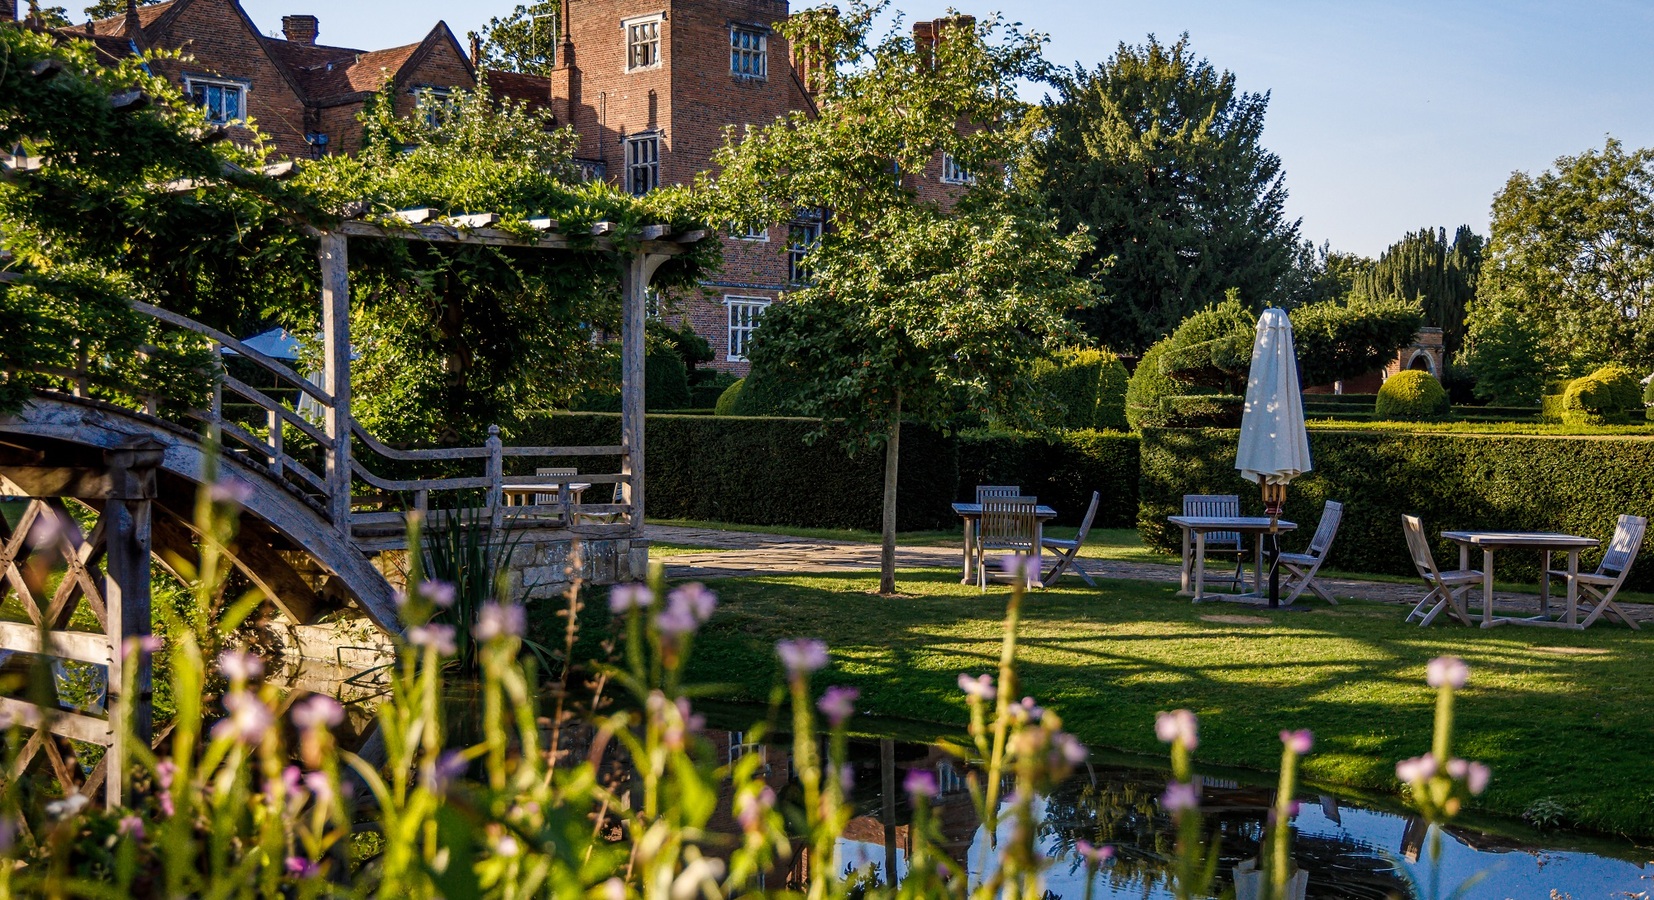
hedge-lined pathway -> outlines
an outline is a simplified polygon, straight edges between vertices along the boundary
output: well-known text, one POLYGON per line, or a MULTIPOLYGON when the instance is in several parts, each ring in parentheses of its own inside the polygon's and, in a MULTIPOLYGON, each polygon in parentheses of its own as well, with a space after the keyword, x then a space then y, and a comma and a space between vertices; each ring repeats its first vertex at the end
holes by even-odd
MULTIPOLYGON (((665 558, 667 577, 675 579, 709 579, 763 575, 824 573, 871 570, 879 568, 880 546, 868 543, 661 525, 647 525, 646 539, 686 547, 709 548, 703 551, 676 552, 665 558)), ((1424 594, 1422 585, 1321 577, 1320 582, 1336 596, 1412 605, 1424 594)), ((1135 580, 1177 583, 1180 569, 1175 565, 1081 558, 1074 563, 1094 578, 1135 580)), ((952 546, 898 546, 897 568, 960 569, 960 549, 952 546)), ((1496 592, 1495 607, 1500 614, 1537 614, 1540 606, 1535 595, 1496 592)), ((1620 607, 1640 623, 1654 622, 1654 605, 1621 602, 1620 607)), ((1552 611, 1561 608, 1562 598, 1553 594, 1552 611)), ((1310 596, 1311 605, 1321 602, 1310 596)))

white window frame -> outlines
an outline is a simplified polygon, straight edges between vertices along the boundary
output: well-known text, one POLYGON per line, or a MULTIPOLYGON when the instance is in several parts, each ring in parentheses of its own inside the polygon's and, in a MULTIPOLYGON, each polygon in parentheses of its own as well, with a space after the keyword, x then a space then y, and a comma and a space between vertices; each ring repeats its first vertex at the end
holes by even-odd
POLYGON ((185 93, 192 103, 207 111, 208 121, 215 125, 228 125, 247 121, 247 100, 250 93, 250 82, 235 79, 193 75, 185 75, 185 93), (238 97, 239 116, 231 117, 221 117, 207 103, 197 102, 194 92, 197 85, 208 88, 233 89, 238 97))
POLYGON ((963 185, 968 185, 976 183, 976 176, 961 166, 951 154, 944 151, 942 155, 942 174, 941 181, 948 184, 963 185))
POLYGON ((726 346, 726 360, 732 362, 747 362, 745 351, 753 333, 758 329, 764 311, 774 302, 770 297, 726 295, 724 299, 727 315, 726 346))
POLYGON ((416 111, 421 102, 429 98, 424 117, 426 124, 431 127, 438 127, 447 122, 454 112, 454 103, 455 91, 451 86, 431 85, 416 85, 408 91, 414 97, 416 111))
POLYGON ((658 13, 650 15, 631 18, 621 21, 624 56, 624 71, 631 72, 653 70, 661 67, 663 59, 663 43, 661 39, 662 26, 665 21, 665 14, 658 13), (633 47, 653 45, 652 61, 641 64, 636 63, 637 56, 633 47), (636 41, 637 29, 651 28, 650 37, 641 41, 636 41))
POLYGON ((635 196, 642 196, 659 186, 660 150, 661 133, 657 132, 644 132, 626 137, 624 145, 625 190, 635 196), (640 170, 646 171, 643 190, 638 190, 639 182, 637 176, 640 170))
POLYGON ((797 286, 809 283, 808 271, 804 263, 804 258, 818 246, 821 240, 823 229, 823 222, 819 214, 800 215, 789 223, 787 251, 788 259, 788 282, 797 286), (796 229, 813 230, 813 235, 807 243, 801 243, 796 240, 796 229))
POLYGON ((728 233, 731 238, 742 241, 769 243, 769 226, 757 226, 744 229, 737 225, 730 225, 728 233))
POLYGON ((737 78, 756 81, 767 80, 767 62, 769 30, 760 26, 732 22, 730 29, 731 74, 737 78), (744 46, 742 38, 748 39, 744 46))

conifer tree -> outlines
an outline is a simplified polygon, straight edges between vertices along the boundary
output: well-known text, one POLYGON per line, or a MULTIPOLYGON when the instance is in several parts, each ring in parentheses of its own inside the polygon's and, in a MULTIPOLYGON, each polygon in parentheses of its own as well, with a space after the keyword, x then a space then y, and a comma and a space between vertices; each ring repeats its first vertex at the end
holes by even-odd
POLYGON ((1420 301, 1427 325, 1441 328, 1448 354, 1458 353, 1464 342, 1466 309, 1475 296, 1484 239, 1473 232, 1468 225, 1460 225, 1449 244, 1444 229, 1425 228, 1408 234, 1385 251, 1374 266, 1357 276, 1354 282, 1354 293, 1375 300, 1398 299, 1420 301))

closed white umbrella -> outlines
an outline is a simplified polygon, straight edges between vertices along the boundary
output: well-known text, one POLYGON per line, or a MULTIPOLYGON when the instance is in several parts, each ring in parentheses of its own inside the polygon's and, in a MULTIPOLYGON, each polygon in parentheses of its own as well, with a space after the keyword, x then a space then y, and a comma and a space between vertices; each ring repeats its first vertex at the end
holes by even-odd
MULTIPOLYGON (((1279 517, 1285 499, 1286 487, 1295 477, 1312 470, 1297 370, 1297 363, 1290 320, 1283 310, 1272 308, 1265 310, 1259 320, 1252 354, 1236 463, 1243 477, 1261 485, 1265 504, 1272 519, 1279 517)), ((1278 605, 1278 574, 1272 564, 1270 606, 1278 605)), ((1273 553, 1279 557, 1278 532, 1273 553)))

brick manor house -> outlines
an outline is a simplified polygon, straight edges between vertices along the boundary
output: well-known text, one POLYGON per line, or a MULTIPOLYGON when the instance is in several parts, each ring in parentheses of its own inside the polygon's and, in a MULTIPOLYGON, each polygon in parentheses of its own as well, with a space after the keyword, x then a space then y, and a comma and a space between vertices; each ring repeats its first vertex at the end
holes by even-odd
MULTIPOLYGON (((554 70, 546 76, 477 70, 475 45, 467 50, 441 21, 418 43, 371 51, 320 44, 323 23, 313 14, 284 15, 279 37, 262 33, 237 0, 176 0, 140 6, 129 1, 124 15, 62 29, 61 35, 91 40, 110 59, 148 50, 181 50, 191 58, 156 68, 227 127, 251 117, 285 157, 310 158, 359 150, 363 135, 356 115, 388 79, 400 116, 413 111, 421 94, 474 88, 481 76, 500 94, 549 110, 558 125, 571 125, 581 139, 577 153, 583 170, 637 195, 664 184, 686 183, 708 167, 728 125, 766 124, 794 110, 814 110, 814 99, 774 24, 790 15, 788 0, 562 0, 555 33, 554 70)), ((822 232, 820 218, 808 214, 788 223, 724 236, 724 267, 703 284, 701 295, 676 298, 664 317, 675 327, 687 321, 714 348, 716 368, 744 375, 746 344, 765 309, 803 277, 799 261, 822 232)), ((941 156, 924 171, 904 176, 926 196, 944 196, 970 177, 941 156)), ((915 38, 935 41, 945 22, 916 22, 915 38)), ((18 0, 0 0, 0 22, 18 20, 18 0)))

